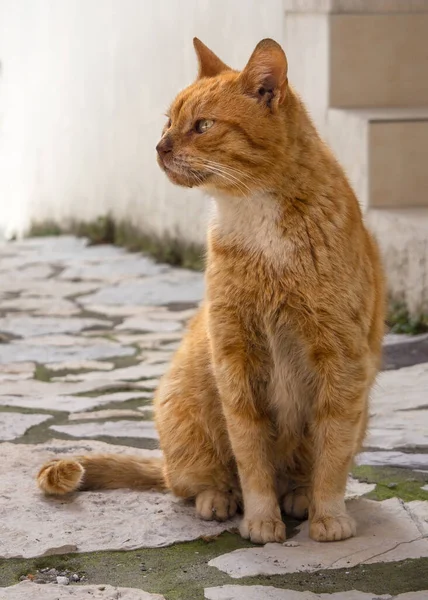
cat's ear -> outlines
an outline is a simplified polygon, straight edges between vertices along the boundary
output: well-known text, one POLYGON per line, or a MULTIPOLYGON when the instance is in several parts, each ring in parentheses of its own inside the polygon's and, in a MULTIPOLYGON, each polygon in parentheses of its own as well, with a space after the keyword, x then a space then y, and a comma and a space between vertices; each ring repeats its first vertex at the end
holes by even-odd
POLYGON ((199 67, 198 74, 198 79, 204 77, 213 77, 218 75, 222 72, 231 69, 227 65, 220 60, 214 53, 197 38, 195 37, 193 40, 194 47, 197 55, 199 67))
POLYGON ((272 111, 276 111, 285 100, 288 80, 287 75, 288 66, 286 57, 284 52, 280 45, 273 40, 269 39, 264 39, 257 45, 250 58, 240 77, 242 88, 244 93, 252 96, 262 103, 268 106, 272 111))

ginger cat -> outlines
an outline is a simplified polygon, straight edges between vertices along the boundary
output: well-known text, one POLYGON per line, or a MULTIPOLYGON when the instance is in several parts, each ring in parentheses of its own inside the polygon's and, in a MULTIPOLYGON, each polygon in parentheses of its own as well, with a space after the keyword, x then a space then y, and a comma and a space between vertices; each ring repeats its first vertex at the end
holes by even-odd
POLYGON ((310 517, 310 536, 317 541, 343 540, 355 534, 356 528, 343 503, 349 467, 364 438, 367 422, 369 393, 380 364, 384 317, 383 276, 376 245, 363 225, 360 208, 342 169, 318 135, 300 99, 287 82, 287 58, 279 45, 270 39, 259 42, 243 72, 232 70, 196 38, 194 43, 199 62, 199 79, 177 96, 170 109, 169 120, 157 148, 159 164, 174 184, 206 189, 216 200, 216 211, 209 228, 206 279, 206 297, 157 392, 154 406, 164 460, 119 456, 88 456, 52 461, 43 466, 38 476, 39 485, 48 494, 63 494, 73 490, 103 488, 168 489, 181 498, 194 498, 200 518, 226 520, 241 506, 244 512, 240 532, 254 543, 282 542, 286 536, 280 510, 299 518, 310 517))

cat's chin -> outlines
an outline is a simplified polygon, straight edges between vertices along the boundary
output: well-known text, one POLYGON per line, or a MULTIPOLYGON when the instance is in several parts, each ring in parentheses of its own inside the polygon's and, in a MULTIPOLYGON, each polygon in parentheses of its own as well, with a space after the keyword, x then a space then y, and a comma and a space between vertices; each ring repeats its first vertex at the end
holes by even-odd
POLYGON ((185 187, 191 188, 195 187, 202 186, 210 176, 210 174, 201 174, 195 175, 191 173, 179 173, 175 172, 164 165, 162 167, 168 178, 173 184, 185 187))

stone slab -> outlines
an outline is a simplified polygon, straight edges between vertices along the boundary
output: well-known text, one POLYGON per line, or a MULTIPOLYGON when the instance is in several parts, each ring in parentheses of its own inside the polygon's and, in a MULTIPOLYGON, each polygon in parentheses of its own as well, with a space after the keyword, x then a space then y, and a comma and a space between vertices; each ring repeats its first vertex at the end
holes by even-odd
POLYGON ((143 281, 126 282, 113 286, 105 287, 97 292, 80 297, 79 301, 84 303, 95 304, 124 305, 128 304, 135 305, 163 305, 183 303, 197 303, 202 299, 204 288, 203 275, 182 269, 161 276, 148 278, 143 281))
POLYGON ((54 425, 49 429, 77 438, 95 438, 107 436, 109 437, 128 438, 159 439, 159 437, 153 422, 144 420, 140 412, 140 420, 122 420, 101 422, 93 422, 65 425, 54 425))
POLYGON ((129 255, 124 259, 111 262, 97 263, 85 263, 71 266, 63 271, 60 276, 60 279, 71 280, 97 280, 109 283, 134 278, 151 276, 171 270, 168 265, 158 264, 146 257, 129 255))
MULTIPOLYGON (((157 377, 163 375, 169 366, 165 363, 155 364, 147 364, 141 363, 134 366, 116 369, 102 374, 102 376, 105 382, 120 381, 138 381, 143 379, 157 377)), ((80 381, 87 382, 100 379, 100 373, 94 372, 90 372, 86 373, 82 373, 70 374, 63 377, 53 378, 53 381, 72 382, 76 382, 80 381)))
POLYGON ((49 369, 53 371, 72 370, 93 370, 108 371, 113 369, 114 365, 113 363, 97 361, 81 361, 77 360, 75 361, 61 362, 57 363, 53 363, 49 365, 49 369))
POLYGON ((182 329, 181 323, 170 319, 165 320, 157 319, 158 320, 140 317, 131 317, 125 320, 115 328, 118 330, 139 331, 144 332, 175 332, 182 329))
POLYGON ((363 452, 358 455, 355 462, 359 465, 399 467, 422 470, 428 470, 428 454, 416 453, 407 453, 396 451, 374 451, 370 452, 363 452))
POLYGON ((43 462, 51 458, 91 452, 102 453, 115 453, 144 456, 160 456, 160 451, 139 450, 93 441, 74 441, 53 440, 42 445, 18 445, 5 442, 2 446, 2 459, 0 463, 0 479, 2 483, 2 492, 0 496, 0 520, 2 531, 0 538, 0 557, 32 557, 46 554, 61 553, 61 548, 68 547, 68 551, 85 552, 100 550, 128 550, 143 547, 163 547, 179 541, 190 541, 199 537, 216 535, 237 525, 237 520, 232 520, 224 523, 204 522, 197 518, 193 507, 174 499, 171 495, 152 492, 138 492, 127 490, 116 490, 82 493, 60 498, 45 497, 37 489, 34 478, 43 462), (14 509, 14 519, 9 518, 12 505, 14 509))
POLYGON ((20 408, 39 409, 55 411, 62 411, 72 413, 84 411, 89 411, 97 407, 102 406, 111 402, 108 394, 98 396, 77 396, 59 395, 39 396, 35 395, 31 396, 24 396, 0 395, 0 406, 6 406, 14 408, 20 408))
POLYGON ((77 314, 82 311, 76 304, 68 300, 60 298, 32 297, 20 298, 22 297, 9 300, 2 300, 0 307, 2 311, 7 310, 11 310, 19 312, 26 312, 38 315, 63 316, 69 316, 77 314))
POLYGON ((247 576, 283 574, 301 571, 311 572, 322 569, 338 569, 343 567, 350 568, 360 564, 395 561, 411 558, 428 557, 428 541, 421 527, 421 508, 406 504, 394 497, 381 503, 364 499, 354 500, 348 503, 349 512, 357 519, 357 537, 335 543, 321 544, 310 539, 308 533, 308 521, 302 524, 299 532, 293 539, 294 545, 290 547, 277 544, 268 544, 263 547, 238 550, 211 560, 208 564, 225 572, 233 578, 239 578, 247 576))
POLYGON ((0 412, 0 441, 13 440, 20 437, 33 426, 38 425, 46 421, 50 418, 50 415, 36 414, 26 414, 10 412, 0 412))
POLYGON ((85 412, 81 412, 69 415, 69 421, 74 421, 81 420, 85 421, 92 420, 107 420, 113 418, 120 418, 125 419, 128 417, 142 417, 142 412, 149 412, 148 407, 140 407, 139 410, 125 409, 110 409, 95 411, 85 412))
POLYGON ((27 338, 56 333, 76 333, 91 328, 108 328, 112 326, 112 322, 106 320, 96 319, 70 318, 34 316, 17 316, 10 314, 5 317, 0 319, 0 331, 6 332, 16 336, 27 338))
POLYGON ((411 448, 417 446, 428 446, 428 363, 423 363, 393 371, 387 371, 380 373, 372 393, 371 412, 368 434, 364 445, 369 448, 384 449, 411 448))
POLYGON ((28 581, 24 581, 14 586, 0 589, 0 596, 1 600, 66 600, 70 598, 76 600, 164 600, 164 596, 156 594, 152 594, 133 588, 124 588, 107 585, 61 586, 50 584, 40 585, 28 581))
POLYGON ((124 344, 116 343, 106 339, 90 338, 86 339, 82 337, 78 342, 68 344, 44 343, 38 342, 44 338, 31 338, 31 340, 19 340, 6 344, 0 344, 0 364, 5 364, 13 362, 28 362, 32 361, 47 365, 51 363, 117 358, 125 356, 131 356, 135 354, 135 348, 124 344))

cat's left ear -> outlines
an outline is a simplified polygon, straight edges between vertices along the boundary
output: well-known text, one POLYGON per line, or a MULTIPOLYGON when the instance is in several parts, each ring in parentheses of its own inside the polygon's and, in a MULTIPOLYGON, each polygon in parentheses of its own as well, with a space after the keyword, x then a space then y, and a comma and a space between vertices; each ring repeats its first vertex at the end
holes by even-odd
POLYGON ((250 58, 240 77, 242 88, 244 93, 252 96, 275 112, 284 101, 286 96, 288 80, 287 77, 288 66, 286 57, 284 52, 280 45, 273 40, 269 39, 264 39, 257 45, 250 58))
POLYGON ((199 67, 198 74, 198 79, 205 77, 214 77, 218 75, 222 72, 231 69, 206 46, 196 37, 193 40, 195 51, 197 55, 199 67))

